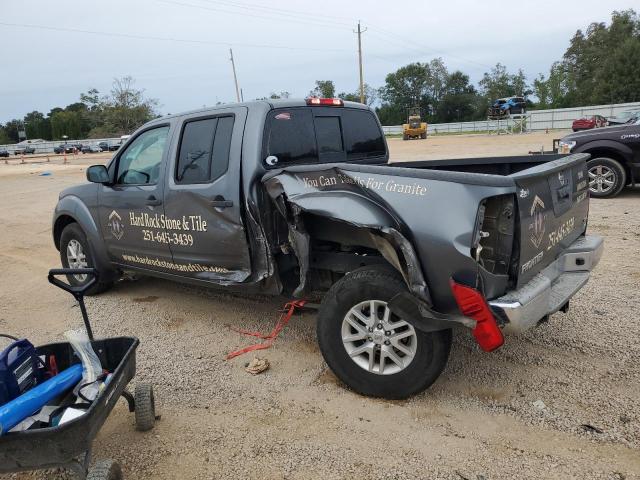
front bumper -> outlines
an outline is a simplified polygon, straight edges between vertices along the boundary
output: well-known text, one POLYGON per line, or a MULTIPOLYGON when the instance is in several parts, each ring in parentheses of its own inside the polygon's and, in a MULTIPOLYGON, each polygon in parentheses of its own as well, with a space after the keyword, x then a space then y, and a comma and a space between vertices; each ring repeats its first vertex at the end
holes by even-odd
POLYGON ((543 270, 524 286, 503 296, 488 302, 493 311, 506 322, 503 329, 504 333, 521 333, 538 324, 543 318, 556 312, 563 308, 575 293, 587 283, 591 271, 598 263, 602 255, 604 247, 604 239, 599 236, 585 236, 579 238, 571 245, 551 264, 543 270))

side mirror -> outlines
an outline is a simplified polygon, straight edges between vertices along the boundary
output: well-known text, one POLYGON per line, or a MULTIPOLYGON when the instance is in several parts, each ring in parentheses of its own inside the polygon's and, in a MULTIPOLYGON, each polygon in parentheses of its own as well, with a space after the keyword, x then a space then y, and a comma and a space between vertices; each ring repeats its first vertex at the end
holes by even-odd
POLYGON ((87 180, 93 183, 107 184, 112 183, 108 173, 107 168, 103 165, 94 165, 87 168, 86 172, 87 180))

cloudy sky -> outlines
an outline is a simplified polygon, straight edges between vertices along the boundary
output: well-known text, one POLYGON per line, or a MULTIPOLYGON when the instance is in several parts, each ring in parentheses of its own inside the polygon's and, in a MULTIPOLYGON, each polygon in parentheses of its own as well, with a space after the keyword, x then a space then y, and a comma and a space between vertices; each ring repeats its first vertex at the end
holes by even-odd
POLYGON ((285 90, 296 96, 306 96, 316 79, 333 79, 339 91, 355 91, 358 85, 356 22, 362 20, 365 81, 376 87, 383 85, 385 75, 405 64, 442 56, 450 69, 463 69, 475 82, 499 60, 512 72, 522 67, 530 80, 562 56, 574 32, 594 21, 608 21, 612 10, 630 8, 638 0, 523 0, 519 2, 493 0, 399 1, 329 0, 310 2, 286 0, 117 0, 96 2, 81 0, 0 0, 0 34, 3 40, 2 71, 0 75, 0 123, 34 110, 44 111, 78 101, 79 93, 93 87, 106 94, 114 77, 132 75, 147 95, 159 99, 162 113, 171 113, 236 100, 228 49, 233 47, 239 81, 246 100, 285 90))

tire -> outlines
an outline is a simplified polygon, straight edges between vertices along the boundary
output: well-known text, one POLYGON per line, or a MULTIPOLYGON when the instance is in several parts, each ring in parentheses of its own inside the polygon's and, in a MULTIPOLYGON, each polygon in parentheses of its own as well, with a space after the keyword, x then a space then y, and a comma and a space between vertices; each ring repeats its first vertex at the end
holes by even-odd
POLYGON ((389 318, 389 322, 385 322, 386 303, 397 294, 406 291, 404 280, 395 270, 386 266, 362 267, 349 273, 333 285, 324 298, 318 315, 317 334, 320 349, 327 364, 340 380, 353 390, 363 395, 393 399, 402 399, 422 391, 431 385, 441 374, 448 360, 452 338, 451 330, 427 333, 416 329, 393 314, 389 318), (359 311, 361 317, 367 317, 367 306, 373 299, 376 312, 373 316, 368 307, 369 327, 374 329, 369 337, 363 337, 371 332, 352 312, 359 311), (390 351, 394 353, 398 363, 385 353, 390 351), (404 338, 393 340, 394 335, 404 335, 404 338), (362 337, 352 343, 347 339, 362 337), (403 350, 412 352, 413 359, 410 354, 404 354, 403 350), (359 325, 359 330, 354 327, 354 321, 359 325), (403 351, 396 348, 402 343, 403 351), (364 350, 362 355, 354 353, 364 350), (384 350, 385 358, 380 357, 384 350), (384 322, 383 329, 378 328, 384 322))
POLYGON ((156 418, 155 409, 155 400, 152 386, 148 384, 143 383, 136 385, 135 392, 134 391, 135 417, 136 429, 139 431, 146 431, 150 430, 154 427, 156 418))
MULTIPOLYGON (((71 223, 63 229, 60 239, 60 255, 63 268, 86 267, 92 267, 97 268, 93 256, 91 248, 85 234, 80 226, 76 223, 71 223), (75 258, 73 255, 75 251, 75 258)), ((103 280, 110 277, 107 272, 98 269, 99 280, 93 287, 86 292, 86 295, 94 295, 108 290, 114 283, 110 280, 103 280)), ((71 285, 78 286, 85 285, 89 280, 88 276, 82 276, 68 275, 67 280, 71 285)))
POLYGON ((425 139, 427 138, 427 134, 426 133, 422 133, 420 136, 421 139, 425 139))
POLYGON ((622 190, 626 184, 626 172, 622 165, 616 160, 606 157, 593 158, 587 162, 590 196, 596 198, 609 198, 617 196, 622 190))
POLYGON ((89 472, 85 480, 122 480, 123 476, 120 465, 116 462, 112 460, 102 460, 104 461, 97 462, 93 468, 89 472))
POLYGON ((404 136, 403 134, 403 140, 405 141, 409 139, 409 136, 405 134, 404 136))

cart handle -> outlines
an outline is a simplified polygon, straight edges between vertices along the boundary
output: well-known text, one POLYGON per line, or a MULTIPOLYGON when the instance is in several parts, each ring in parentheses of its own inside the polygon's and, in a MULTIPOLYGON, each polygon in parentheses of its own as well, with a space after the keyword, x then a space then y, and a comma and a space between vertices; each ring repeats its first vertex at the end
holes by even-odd
POLYGON ((80 307, 83 319, 89 339, 92 341, 94 340, 92 329, 89 321, 84 302, 84 295, 98 280, 98 273, 96 269, 92 268, 62 268, 58 269, 51 269, 48 274, 48 281, 52 284, 72 294, 78 303, 80 307), (73 286, 55 277, 63 275, 88 275, 91 277, 85 285, 79 286, 73 286))
POLYGON ((96 269, 92 268, 60 268, 49 270, 48 277, 48 281, 52 284, 72 294, 77 299, 78 295, 82 296, 98 281, 98 273, 96 269), (75 286, 65 282, 55 277, 63 275, 67 276, 70 275, 88 275, 91 277, 85 285, 79 286, 75 286))

